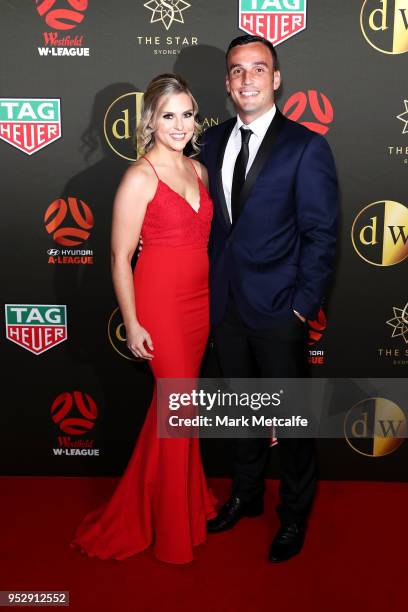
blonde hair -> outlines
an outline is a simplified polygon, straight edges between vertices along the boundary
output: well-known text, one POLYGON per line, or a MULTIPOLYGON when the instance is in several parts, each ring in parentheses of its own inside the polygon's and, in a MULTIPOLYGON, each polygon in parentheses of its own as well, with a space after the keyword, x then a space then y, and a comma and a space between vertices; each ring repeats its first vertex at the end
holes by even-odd
POLYGON ((149 151, 153 146, 155 142, 154 136, 156 116, 160 101, 162 97, 182 93, 186 93, 191 99, 193 105, 194 119, 194 132, 191 140, 191 144, 195 152, 194 155, 198 154, 200 149, 197 141, 202 130, 201 125, 197 122, 198 109, 198 105, 187 84, 180 76, 175 74, 165 73, 154 78, 149 84, 143 98, 141 116, 137 129, 136 136, 136 148, 139 155, 143 155, 149 151))

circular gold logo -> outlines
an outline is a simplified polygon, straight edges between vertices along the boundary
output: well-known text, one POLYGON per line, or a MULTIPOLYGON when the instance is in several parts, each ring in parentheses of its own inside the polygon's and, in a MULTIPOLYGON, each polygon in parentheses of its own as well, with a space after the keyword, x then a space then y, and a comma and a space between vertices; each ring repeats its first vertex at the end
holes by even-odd
POLYGON ((108 337, 111 344, 115 351, 123 357, 129 360, 139 361, 128 348, 126 344, 126 330, 121 315, 119 307, 117 307, 112 313, 109 319, 108 326, 108 337))
POLYGON ((143 96, 144 94, 140 92, 130 92, 115 99, 110 105, 105 113, 104 122, 104 135, 107 142, 111 149, 119 156, 130 161, 136 161, 138 157, 135 144, 136 129, 140 119, 143 96))
POLYGON ((408 255, 408 208, 403 204, 392 201, 379 201, 368 205, 359 212, 353 223, 351 233, 352 243, 357 254, 366 262, 377 266, 390 266, 402 262, 408 255))
POLYGON ((345 437, 351 448, 360 454, 372 457, 380 457, 394 452, 403 442, 407 434, 407 421, 404 413, 396 403, 384 398, 368 398, 357 403, 349 410, 345 417, 344 428, 345 437))
POLYGON ((386 54, 400 54, 408 51, 408 0, 364 0, 361 11, 360 18, 360 24, 362 32, 367 42, 376 50, 386 54))

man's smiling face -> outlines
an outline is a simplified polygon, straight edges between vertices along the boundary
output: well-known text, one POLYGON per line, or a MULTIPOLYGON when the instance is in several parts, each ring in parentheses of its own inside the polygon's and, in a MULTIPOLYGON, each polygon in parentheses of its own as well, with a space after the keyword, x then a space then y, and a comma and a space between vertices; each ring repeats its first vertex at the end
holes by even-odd
POLYGON ((236 109, 244 123, 250 123, 269 110, 274 105, 274 93, 280 85, 280 72, 274 69, 272 54, 266 45, 260 42, 255 42, 244 45, 238 45, 232 48, 228 54, 227 63, 226 90, 230 95, 236 109))

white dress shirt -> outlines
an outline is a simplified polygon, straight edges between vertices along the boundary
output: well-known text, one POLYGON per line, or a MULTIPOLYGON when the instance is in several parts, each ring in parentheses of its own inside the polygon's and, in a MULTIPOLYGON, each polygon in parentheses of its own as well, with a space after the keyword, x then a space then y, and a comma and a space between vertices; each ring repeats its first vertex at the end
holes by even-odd
POLYGON ((231 220, 231 198, 232 182, 235 163, 241 148, 241 140, 240 126, 251 129, 253 133, 249 140, 249 156, 246 171, 246 175, 248 173, 268 128, 276 113, 276 107, 274 104, 271 109, 261 116, 249 124, 244 124, 238 115, 237 121, 230 135, 225 151, 222 168, 222 181, 228 212, 231 220))

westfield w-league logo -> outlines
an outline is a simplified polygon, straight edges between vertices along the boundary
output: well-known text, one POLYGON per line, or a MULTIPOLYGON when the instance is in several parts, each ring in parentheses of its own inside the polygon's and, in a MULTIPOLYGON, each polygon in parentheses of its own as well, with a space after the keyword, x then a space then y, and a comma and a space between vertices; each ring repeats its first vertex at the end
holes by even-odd
POLYGON ((44 56, 56 57, 67 56, 89 56, 89 48, 84 47, 84 35, 80 33, 71 34, 66 32, 75 28, 83 22, 88 5, 88 0, 36 0, 36 7, 38 15, 43 18, 45 25, 49 30, 43 32, 43 46, 38 47, 39 55, 44 56))
POLYGON ((62 432, 75 435, 81 435, 93 429, 98 415, 98 411, 96 403, 89 394, 78 391, 72 393, 68 392, 61 393, 54 401, 51 407, 52 420, 57 424, 62 432), (78 416, 68 416, 74 408, 75 406, 79 412, 78 416))
POLYGON ((77 390, 71 392, 67 391, 58 395, 52 403, 50 411, 52 420, 58 427, 60 435, 57 436, 58 447, 52 449, 54 456, 99 456, 101 450, 94 446, 95 439, 87 435, 94 429, 98 416, 98 407, 94 399, 87 393, 77 390), (85 439, 80 437, 86 435, 85 439))

